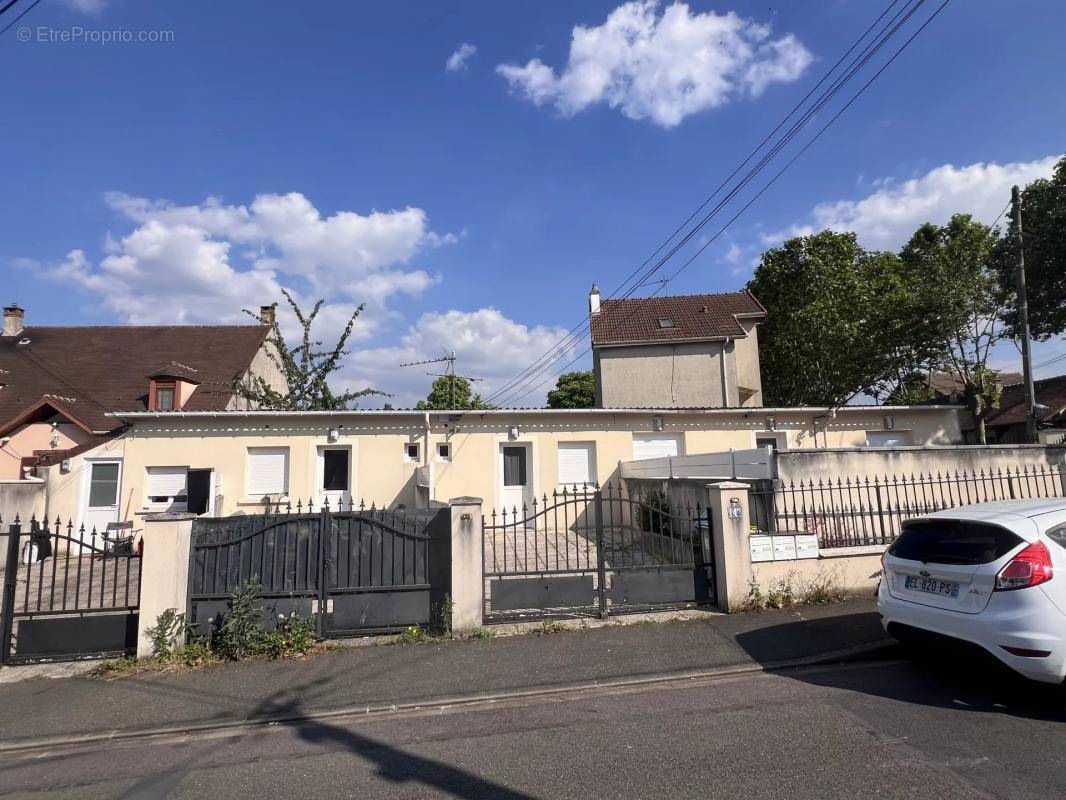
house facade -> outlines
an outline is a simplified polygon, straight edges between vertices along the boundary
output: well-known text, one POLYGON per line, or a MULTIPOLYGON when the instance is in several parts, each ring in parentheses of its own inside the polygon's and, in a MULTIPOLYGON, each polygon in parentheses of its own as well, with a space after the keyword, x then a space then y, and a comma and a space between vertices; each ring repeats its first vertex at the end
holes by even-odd
MULTIPOLYGON (((187 509, 214 515, 262 513, 269 506, 302 503, 359 504, 414 508, 460 496, 480 496, 489 508, 517 507, 576 484, 604 483, 617 478, 621 461, 773 445, 781 449, 866 446, 889 428, 895 439, 918 445, 947 445, 959 442, 958 408, 847 407, 840 409, 557 409, 469 411, 374 410, 333 412, 180 412, 142 411, 122 414, 131 425, 128 432, 92 455, 120 462, 123 519, 142 520, 149 515, 187 509)), ((65 517, 67 510, 57 502, 48 513, 65 517)), ((62 481, 64 476, 50 474, 46 479, 62 481)))
POLYGON ((763 405, 757 327, 767 313, 750 292, 601 300, 597 286, 593 285, 589 301, 596 406, 604 408, 688 408, 755 407, 763 405))
MULTIPOLYGON (((105 525, 121 514, 123 436, 130 425, 117 411, 181 412, 239 410, 250 405, 235 390, 235 383, 259 374, 281 389, 286 384, 270 357, 269 325, 60 327, 27 325, 25 311, 14 304, 4 308, 3 334, 0 338, 0 513, 8 519, 62 507, 64 516, 89 526, 105 525), (34 498, 32 507, 5 502, 6 495, 34 498), (25 487, 38 483, 41 492, 27 494, 25 487)), ((264 307, 268 321, 273 307, 264 307)))

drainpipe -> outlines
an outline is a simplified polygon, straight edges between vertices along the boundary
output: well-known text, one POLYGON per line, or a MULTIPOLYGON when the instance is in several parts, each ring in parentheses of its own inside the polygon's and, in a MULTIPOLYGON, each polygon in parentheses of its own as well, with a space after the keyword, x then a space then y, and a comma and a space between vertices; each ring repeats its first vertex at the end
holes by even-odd
POLYGON ((430 462, 430 455, 429 450, 431 429, 430 416, 427 410, 424 414, 423 422, 424 426, 425 445, 423 455, 423 466, 425 467, 429 482, 427 502, 427 509, 431 507, 431 503, 435 497, 435 477, 430 462))
POLYGON ((722 345, 722 358, 720 364, 722 395, 722 408, 729 408, 728 381, 728 373, 726 364, 727 348, 732 340, 727 336, 722 345))

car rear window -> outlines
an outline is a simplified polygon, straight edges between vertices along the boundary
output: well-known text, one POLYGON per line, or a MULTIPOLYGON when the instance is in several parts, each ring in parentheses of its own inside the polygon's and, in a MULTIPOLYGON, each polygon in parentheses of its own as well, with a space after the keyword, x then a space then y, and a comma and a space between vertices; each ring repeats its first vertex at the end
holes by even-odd
POLYGON ((898 558, 926 563, 949 564, 983 564, 992 562, 1002 557, 1022 543, 1022 539, 1007 529, 992 524, 952 520, 918 520, 904 523, 903 532, 887 552, 898 558))

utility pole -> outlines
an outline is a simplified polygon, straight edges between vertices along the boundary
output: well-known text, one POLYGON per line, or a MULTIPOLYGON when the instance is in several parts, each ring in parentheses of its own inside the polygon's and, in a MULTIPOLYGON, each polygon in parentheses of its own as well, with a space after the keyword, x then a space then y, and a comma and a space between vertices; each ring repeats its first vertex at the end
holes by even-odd
POLYGON ((1021 347, 1026 415, 1026 442, 1031 443, 1037 442, 1036 413, 1036 403, 1031 361, 1027 290, 1025 271, 1020 189, 1016 184, 1012 189, 1012 207, 1015 237, 1017 237, 1017 263, 1015 277, 1016 283, 1018 324, 1021 336, 1021 347))

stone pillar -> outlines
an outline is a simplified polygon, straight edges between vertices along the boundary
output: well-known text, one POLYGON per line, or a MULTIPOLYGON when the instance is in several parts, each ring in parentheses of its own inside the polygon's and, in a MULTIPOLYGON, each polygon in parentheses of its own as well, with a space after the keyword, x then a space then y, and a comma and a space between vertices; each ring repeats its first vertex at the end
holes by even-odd
POLYGON ((468 631, 481 627, 483 622, 484 592, 483 559, 482 498, 460 497, 450 500, 451 524, 451 578, 452 630, 458 632, 468 631))
POLYGON ((748 484, 732 481, 708 484, 708 512, 712 521, 715 559, 715 581, 718 607, 724 611, 734 611, 740 608, 747 597, 752 571, 749 541, 749 519, 748 484))
POLYGON ((174 513, 146 518, 143 534, 143 553, 141 562, 137 657, 151 656, 151 645, 146 633, 147 629, 154 626, 159 615, 166 610, 172 608, 183 614, 188 610, 188 582, 193 514, 174 513))

